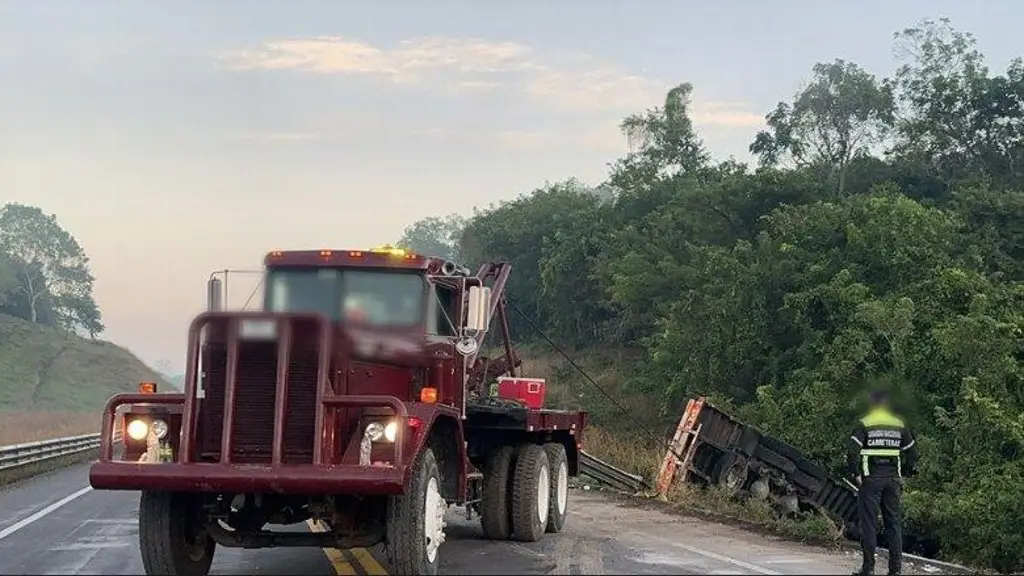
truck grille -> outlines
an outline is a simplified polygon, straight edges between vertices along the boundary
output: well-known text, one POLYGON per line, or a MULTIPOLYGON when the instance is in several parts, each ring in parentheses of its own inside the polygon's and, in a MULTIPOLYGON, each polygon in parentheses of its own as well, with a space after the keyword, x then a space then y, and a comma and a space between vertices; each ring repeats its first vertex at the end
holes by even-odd
MULTIPOLYGON (((277 342, 240 342, 239 357, 235 396, 233 432, 233 449, 229 460, 234 463, 270 463, 274 428, 275 394, 277 363, 277 342)), ((312 463, 316 404, 318 355, 315 349, 294 346, 290 354, 288 400, 284 433, 284 450, 283 459, 285 463, 312 463)), ((209 344, 203 354, 205 394, 199 410, 199 453, 202 461, 220 461, 225 394, 227 354, 224 344, 209 344)))

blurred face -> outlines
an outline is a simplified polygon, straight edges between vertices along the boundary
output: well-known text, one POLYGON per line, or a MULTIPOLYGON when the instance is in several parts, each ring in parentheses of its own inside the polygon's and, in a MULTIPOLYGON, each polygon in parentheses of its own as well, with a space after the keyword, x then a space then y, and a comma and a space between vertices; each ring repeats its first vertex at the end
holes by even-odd
POLYGON ((888 399, 883 396, 879 396, 873 395, 869 397, 868 404, 869 408, 875 409, 884 408, 888 408, 889 404, 888 399))
POLYGON ((366 322, 368 318, 366 311, 357 297, 350 295, 344 299, 343 308, 344 318, 349 321, 358 322, 366 322))

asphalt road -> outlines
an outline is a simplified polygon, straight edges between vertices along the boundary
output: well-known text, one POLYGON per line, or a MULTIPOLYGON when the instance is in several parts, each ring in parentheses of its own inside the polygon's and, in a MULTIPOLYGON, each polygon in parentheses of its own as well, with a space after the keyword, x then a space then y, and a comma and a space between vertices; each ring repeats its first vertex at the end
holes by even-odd
MULTIPOLYGON (((790 543, 719 524, 633 506, 592 491, 573 490, 570 497, 570 514, 562 534, 549 534, 534 544, 483 541, 478 520, 466 521, 461 508, 453 508, 449 514, 448 540, 441 549, 443 574, 850 574, 859 564, 856 555, 790 543)), ((137 546, 138 493, 94 491, 88 488, 87 465, 79 465, 40 476, 0 490, 0 574, 143 574, 143 569, 137 546)), ((212 571, 216 574, 387 574, 378 550, 288 549, 246 550, 218 548, 212 571)), ((884 558, 878 562, 884 571, 884 558)))

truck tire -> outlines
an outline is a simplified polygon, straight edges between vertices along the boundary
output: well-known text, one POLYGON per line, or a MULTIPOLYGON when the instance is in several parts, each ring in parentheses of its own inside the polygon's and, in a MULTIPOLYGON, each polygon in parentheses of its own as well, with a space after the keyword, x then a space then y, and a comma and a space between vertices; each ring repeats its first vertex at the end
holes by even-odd
POLYGON ((515 539, 524 542, 533 542, 539 540, 546 530, 548 518, 550 495, 550 468, 546 452, 541 446, 534 444, 524 444, 517 451, 514 467, 512 497, 512 526, 515 539))
POLYGON ((141 495, 139 509, 139 541, 144 570, 147 575, 176 576, 206 576, 209 572, 215 550, 217 545, 201 527, 200 510, 189 493, 143 491, 141 495))
POLYGON ((564 525, 567 513, 568 495, 568 467, 565 447, 559 443, 548 443, 543 446, 548 460, 551 480, 550 484, 551 488, 550 493, 548 519, 545 532, 552 533, 557 533, 561 531, 564 525))
POLYGON ((512 536, 511 519, 510 492, 510 480, 513 467, 514 448, 510 446, 505 446, 491 452, 485 465, 481 501, 481 524, 485 538, 496 540, 507 540, 512 536))
POLYGON ((428 447, 423 449, 416 461, 410 483, 405 494, 389 497, 388 504, 385 540, 386 554, 392 573, 408 575, 437 575, 439 555, 439 548, 444 541, 444 516, 447 506, 440 493, 441 477, 432 449, 428 447))
POLYGON ((747 458, 739 454, 727 452, 720 456, 714 467, 712 475, 715 483, 732 492, 737 493, 745 488, 749 473, 749 466, 747 458))

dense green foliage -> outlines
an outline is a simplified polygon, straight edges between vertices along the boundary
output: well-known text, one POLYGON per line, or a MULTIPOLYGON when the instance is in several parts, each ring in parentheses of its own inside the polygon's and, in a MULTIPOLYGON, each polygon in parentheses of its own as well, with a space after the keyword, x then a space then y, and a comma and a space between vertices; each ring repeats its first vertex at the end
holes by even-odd
MULTIPOLYGON (((658 400, 662 418, 675 419, 687 397, 701 393, 734 406, 746 419, 790 441, 837 469, 865 387, 886 383, 901 397, 924 454, 920 474, 909 481, 906 500, 910 536, 919 550, 1007 571, 1024 569, 1024 458, 1024 373, 1024 63, 1015 59, 1003 75, 989 72, 970 35, 955 31, 946 21, 928 22, 896 34, 898 61, 892 77, 880 81, 850 62, 817 65, 805 89, 767 114, 767 126, 749 147, 761 162, 755 170, 732 161, 713 163, 688 116, 689 84, 670 90, 663 106, 627 118, 622 125, 633 151, 613 164, 608 182, 593 190, 571 179, 478 213, 462 224, 458 252, 468 265, 486 259, 506 259, 516 266, 509 297, 524 313, 562 342, 583 349, 638 350, 644 360, 626 368, 632 390, 658 400)), ((440 242, 452 237, 453 229, 435 225, 440 242)), ((513 326, 522 339, 530 337, 525 325, 513 326)), ((407 244, 430 249, 423 239, 407 244)))
POLYGON ((54 215, 48 215, 36 207, 12 203, 0 207, 0 313, 52 327, 59 327, 69 331, 82 330, 93 338, 104 330, 100 312, 92 296, 93 277, 89 269, 89 260, 75 238, 60 226, 54 215))

